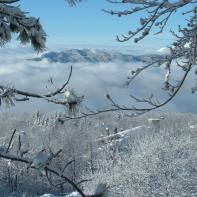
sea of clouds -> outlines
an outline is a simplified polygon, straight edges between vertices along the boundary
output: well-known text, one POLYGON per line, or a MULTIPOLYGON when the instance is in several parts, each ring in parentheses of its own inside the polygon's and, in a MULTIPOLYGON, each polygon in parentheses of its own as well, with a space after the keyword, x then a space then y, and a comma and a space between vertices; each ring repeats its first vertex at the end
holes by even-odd
MULTIPOLYGON (((85 95, 85 99, 82 106, 87 106, 92 109, 102 109, 109 108, 111 104, 105 97, 107 93, 111 95, 117 103, 124 105, 131 106, 135 104, 131 99, 129 95, 132 94, 138 96, 148 96, 153 92, 158 100, 162 100, 166 98, 166 94, 162 90, 165 70, 152 69, 148 70, 129 86, 125 86, 126 77, 130 71, 138 67, 142 67, 144 64, 140 62, 123 63, 117 62, 112 63, 99 63, 95 64, 91 63, 78 63, 72 64, 73 68, 73 74, 68 88, 74 88, 78 95, 85 95)), ((13 47, 7 46, 7 47, 0 49, 0 57, 1 61, 0 66, 0 84, 14 87, 21 90, 42 93, 47 93, 55 88, 48 83, 48 79, 52 77, 55 84, 58 88, 67 79, 71 64, 69 63, 64 64, 62 63, 54 63, 48 62, 45 58, 41 61, 35 61, 27 60, 35 57, 39 57, 42 54, 36 54, 31 48, 25 47, 13 47)), ((190 89, 195 83, 195 77, 192 73, 188 78, 181 91, 172 102, 161 109, 165 111, 192 112, 197 112, 196 103, 196 96, 192 94, 190 89)), ((58 106, 39 99, 34 99, 30 101, 21 103, 16 103, 16 107, 6 108, 4 105, 0 110, 2 112, 30 112, 38 109, 44 111, 56 110, 60 111, 64 110, 62 106, 58 106)), ((182 73, 175 71, 174 76, 178 77, 182 73)), ((135 55, 135 51, 129 51, 135 55)))

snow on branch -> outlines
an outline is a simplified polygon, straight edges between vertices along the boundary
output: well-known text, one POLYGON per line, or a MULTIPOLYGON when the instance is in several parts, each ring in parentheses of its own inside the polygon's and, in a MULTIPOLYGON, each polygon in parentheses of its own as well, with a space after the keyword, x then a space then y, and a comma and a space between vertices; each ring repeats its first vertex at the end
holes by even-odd
POLYGON ((0 0, 0 45, 1 47, 11 40, 12 36, 14 33, 18 34, 18 40, 23 44, 31 43, 31 44, 35 51, 40 52, 44 50, 45 49, 46 35, 45 31, 43 30, 42 26, 39 21, 40 20, 33 17, 31 17, 27 16, 27 13, 22 11, 18 6, 12 6, 11 4, 18 2, 20 1, 18 0, 0 0))

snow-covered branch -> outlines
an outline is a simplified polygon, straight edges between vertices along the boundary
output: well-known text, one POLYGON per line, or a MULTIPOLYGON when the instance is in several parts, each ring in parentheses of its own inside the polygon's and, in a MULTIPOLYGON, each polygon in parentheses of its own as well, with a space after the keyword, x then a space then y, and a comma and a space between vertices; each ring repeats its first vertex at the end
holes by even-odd
POLYGON ((46 34, 42 26, 39 21, 40 20, 33 17, 29 17, 26 12, 22 11, 19 7, 14 5, 10 5, 13 4, 17 2, 19 2, 19 0, 1 0, 0 3, 0 46, 3 46, 12 39, 12 35, 15 33, 18 34, 18 40, 23 44, 31 43, 32 47, 36 50, 34 51, 40 52, 44 50, 45 48, 46 34))
POLYGON ((153 0, 149 1, 141 0, 142 1, 128 0, 117 1, 111 0, 106 0, 111 3, 125 4, 129 4, 133 7, 131 9, 122 11, 107 10, 103 10, 111 15, 115 15, 119 17, 124 16, 132 15, 138 12, 142 13, 144 15, 145 12, 145 17, 141 17, 139 20, 140 25, 139 26, 136 30, 129 30, 127 35, 123 35, 122 37, 117 36, 117 40, 120 42, 124 42, 129 40, 134 37, 135 37, 134 41, 137 42, 143 39, 147 36, 148 36, 151 30, 155 28, 156 28, 160 29, 155 34, 162 33, 162 32, 171 16, 173 14, 179 9, 189 4, 196 3, 196 2, 191 0, 179 1, 174 1, 172 2, 164 0, 158 0, 160 1, 153 0))
POLYGON ((0 148, 0 158, 6 159, 15 162, 25 163, 27 165, 27 169, 31 168, 36 170, 43 171, 45 172, 45 176, 46 176, 50 184, 51 184, 51 180, 49 179, 48 174, 49 172, 55 175, 63 180, 58 184, 53 185, 56 187, 60 184, 64 184, 67 183, 71 185, 82 197, 102 197, 107 191, 107 186, 103 187, 101 191, 97 192, 97 191, 92 195, 86 195, 78 185, 81 183, 86 181, 88 180, 83 180, 79 182, 79 184, 78 184, 74 182, 68 177, 64 175, 64 171, 66 167, 67 168, 69 164, 73 162, 74 161, 71 161, 67 163, 62 166, 62 170, 56 169, 51 165, 51 161, 55 159, 62 151, 61 149, 59 150, 55 153, 50 152, 50 154, 47 154, 46 150, 44 149, 40 151, 36 154, 34 158, 29 158, 12 154, 9 150, 15 134, 16 130, 15 129, 9 141, 8 147, 3 149, 4 148, 0 148))

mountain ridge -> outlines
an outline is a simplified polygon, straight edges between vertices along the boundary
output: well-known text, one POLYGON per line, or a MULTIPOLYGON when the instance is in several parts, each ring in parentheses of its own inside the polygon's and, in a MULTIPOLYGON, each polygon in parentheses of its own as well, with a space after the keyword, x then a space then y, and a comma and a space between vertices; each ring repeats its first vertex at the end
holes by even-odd
POLYGON ((118 62, 116 61, 121 62, 127 63, 132 62, 148 62, 152 60, 152 58, 159 57, 162 55, 153 54, 141 55, 131 55, 126 53, 122 53, 118 51, 114 51, 97 49, 66 49, 62 51, 55 51, 47 52, 38 57, 27 60, 37 61, 41 61, 45 59, 50 62, 55 63, 59 62, 60 63, 98 63, 105 62, 103 63, 118 62))

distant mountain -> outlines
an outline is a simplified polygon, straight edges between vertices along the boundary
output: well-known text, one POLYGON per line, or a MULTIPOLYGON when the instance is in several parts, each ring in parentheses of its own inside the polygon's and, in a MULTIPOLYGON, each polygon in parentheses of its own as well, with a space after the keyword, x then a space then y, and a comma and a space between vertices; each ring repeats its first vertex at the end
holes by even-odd
POLYGON ((44 54, 40 57, 37 57, 29 60, 37 61, 41 61, 44 59, 48 60, 49 62, 72 63, 79 63, 83 62, 90 63, 95 63, 106 62, 104 63, 117 62, 117 61, 126 63, 133 62, 147 62, 151 60, 151 58, 158 57, 159 55, 152 54, 150 55, 138 55, 124 54, 117 51, 112 51, 93 49, 67 49, 63 51, 56 51, 48 52, 44 54))

